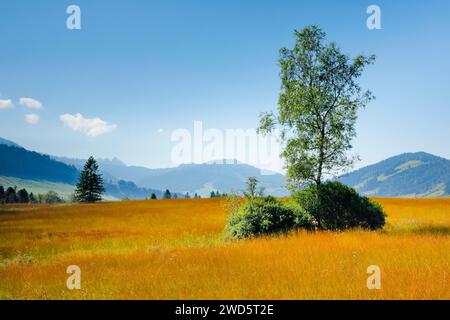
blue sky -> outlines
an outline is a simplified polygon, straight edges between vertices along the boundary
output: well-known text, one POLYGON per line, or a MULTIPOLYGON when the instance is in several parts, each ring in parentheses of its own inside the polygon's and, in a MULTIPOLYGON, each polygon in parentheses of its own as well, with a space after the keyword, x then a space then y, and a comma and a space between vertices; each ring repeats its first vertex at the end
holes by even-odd
POLYGON ((178 128, 192 129, 194 120, 202 120, 204 128, 256 128, 260 111, 276 109, 280 86, 277 63, 279 48, 293 45, 292 31, 310 24, 318 24, 347 54, 372 53, 377 55, 377 64, 369 67, 361 80, 363 87, 372 90, 377 99, 362 111, 357 126, 358 136, 353 146, 362 159, 356 166, 363 166, 403 152, 424 151, 450 158, 450 61, 450 1, 273 1, 233 0, 147 1, 53 0, 41 1, 5 0, 0 2, 0 101, 11 101, 15 107, 0 108, 0 136, 14 141, 30 149, 61 156, 78 157, 117 157, 129 164, 156 167, 171 166, 171 132, 178 128), (75 115, 79 113, 89 119, 100 118, 109 132, 95 136, 69 128, 60 120, 61 115, 75 115), (366 8, 373 3, 379 5, 382 13, 382 30, 366 29, 366 8), (66 25, 66 9, 71 3, 81 7, 81 30, 67 30, 66 25), (39 110, 19 104, 21 97, 33 98, 43 104, 39 110), (24 119, 26 114, 38 114, 38 123, 31 124, 24 119))

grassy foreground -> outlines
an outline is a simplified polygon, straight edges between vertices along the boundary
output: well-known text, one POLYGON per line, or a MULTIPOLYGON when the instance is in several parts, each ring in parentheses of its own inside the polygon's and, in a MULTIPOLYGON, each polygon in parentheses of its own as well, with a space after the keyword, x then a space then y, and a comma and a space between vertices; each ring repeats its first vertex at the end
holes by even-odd
POLYGON ((450 199, 378 199, 388 214, 388 224, 382 232, 351 231, 340 233, 319 232, 315 233, 294 232, 289 235, 235 242, 224 240, 223 233, 226 217, 220 199, 114 202, 91 205, 31 206, 0 206, 0 298, 5 299, 424 299, 450 299, 450 199), (381 290, 369 290, 366 286, 368 265, 378 265, 381 269, 381 290), (70 265, 78 265, 81 269, 81 290, 68 290, 66 268, 70 265))

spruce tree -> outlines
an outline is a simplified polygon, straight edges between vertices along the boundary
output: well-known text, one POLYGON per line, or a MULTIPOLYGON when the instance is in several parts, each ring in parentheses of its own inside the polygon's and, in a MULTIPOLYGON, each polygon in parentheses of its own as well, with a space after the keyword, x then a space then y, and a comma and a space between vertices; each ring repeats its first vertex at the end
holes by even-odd
POLYGON ((102 176, 98 172, 98 165, 95 159, 91 156, 87 161, 80 175, 78 184, 77 185, 75 193, 76 199, 80 202, 96 202, 102 200, 102 194, 105 190, 103 184, 103 180, 102 176))
POLYGON ((158 199, 157 198, 156 194, 154 193, 151 194, 151 199, 154 200, 158 199))
POLYGON ((29 203, 30 199, 29 200, 29 195, 26 189, 22 189, 17 192, 17 202, 20 203, 29 203))
POLYGON ((5 196, 6 198, 4 187, 0 185, 0 204, 4 204, 6 202, 5 200, 5 196))
POLYGON ((16 192, 15 188, 10 187, 6 190, 5 195, 5 203, 17 203, 17 199, 16 192))

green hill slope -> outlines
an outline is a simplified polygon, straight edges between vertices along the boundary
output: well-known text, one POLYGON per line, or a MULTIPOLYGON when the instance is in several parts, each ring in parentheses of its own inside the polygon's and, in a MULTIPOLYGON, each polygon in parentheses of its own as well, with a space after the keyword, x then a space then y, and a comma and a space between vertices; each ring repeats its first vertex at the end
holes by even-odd
POLYGON ((338 178, 338 180, 348 185, 353 187, 360 192, 369 196, 390 197, 417 197, 421 198, 442 197, 446 197, 450 195, 450 160, 432 155, 424 152, 418 152, 416 153, 406 153, 385 160, 373 165, 365 167, 345 175, 338 178))
POLYGON ((71 185, 63 183, 59 183, 46 181, 37 181, 18 178, 12 177, 0 176, 0 185, 7 187, 12 187, 16 186, 18 190, 25 188, 29 192, 33 192, 35 195, 40 194, 44 194, 51 190, 56 192, 64 198, 68 198, 69 195, 73 192, 75 187, 71 185))

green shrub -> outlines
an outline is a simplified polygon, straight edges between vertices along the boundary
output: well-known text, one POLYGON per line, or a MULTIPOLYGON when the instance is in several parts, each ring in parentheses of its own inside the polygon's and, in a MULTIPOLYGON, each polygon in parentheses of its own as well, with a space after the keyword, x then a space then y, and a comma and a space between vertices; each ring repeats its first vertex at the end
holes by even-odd
POLYGON ((262 197, 249 200, 239 207, 235 212, 230 215, 227 226, 227 233, 230 238, 238 239, 271 234, 287 232, 292 229, 312 229, 312 218, 296 205, 284 203, 272 197, 268 197, 262 197))
POLYGON ((307 189, 294 193, 293 196, 294 201, 300 205, 303 209, 313 217, 318 228, 324 230, 343 230, 357 227, 372 230, 381 229, 384 225, 386 216, 381 206, 377 203, 365 197, 360 195, 353 189, 339 182, 327 182, 319 187, 313 186, 307 189))

